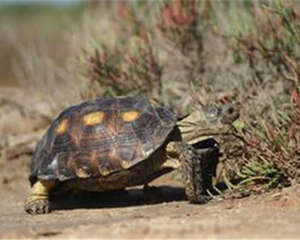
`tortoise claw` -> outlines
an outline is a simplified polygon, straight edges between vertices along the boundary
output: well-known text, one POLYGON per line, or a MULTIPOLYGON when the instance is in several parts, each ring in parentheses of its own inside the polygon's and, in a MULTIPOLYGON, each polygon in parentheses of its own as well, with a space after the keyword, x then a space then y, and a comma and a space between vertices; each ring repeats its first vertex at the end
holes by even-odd
POLYGON ((50 212, 49 203, 50 202, 46 199, 36 199, 36 200, 28 202, 25 203, 24 210, 28 213, 33 215, 40 214, 45 214, 50 212))
POLYGON ((209 196, 201 194, 202 195, 192 195, 186 194, 189 202, 193 204, 204 204, 211 200, 212 198, 209 196))

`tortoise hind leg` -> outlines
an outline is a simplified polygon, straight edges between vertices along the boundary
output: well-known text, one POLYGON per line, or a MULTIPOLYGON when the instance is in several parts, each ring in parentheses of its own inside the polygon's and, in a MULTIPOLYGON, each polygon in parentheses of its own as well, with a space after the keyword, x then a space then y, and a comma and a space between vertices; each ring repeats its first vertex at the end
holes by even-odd
POLYGON ((206 203, 210 198, 207 194, 207 190, 212 189, 212 178, 215 173, 218 161, 219 152, 217 147, 211 147, 200 149, 195 149, 191 146, 183 142, 173 142, 168 144, 168 153, 170 150, 174 153, 175 152, 179 155, 179 159, 181 162, 180 168, 182 172, 185 185, 185 192, 189 202, 194 203, 206 203))
POLYGON ((27 213, 32 214, 43 214, 48 213, 50 212, 49 203, 49 194, 50 190, 54 187, 56 182, 53 180, 40 180, 35 183, 32 187, 30 195, 26 198, 24 208, 27 213))

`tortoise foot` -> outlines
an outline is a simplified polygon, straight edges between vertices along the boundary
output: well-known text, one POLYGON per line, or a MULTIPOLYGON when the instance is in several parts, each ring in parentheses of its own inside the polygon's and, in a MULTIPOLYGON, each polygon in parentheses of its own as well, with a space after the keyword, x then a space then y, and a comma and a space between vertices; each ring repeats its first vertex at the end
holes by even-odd
POLYGON ((25 203, 24 210, 28 213, 33 215, 40 214, 45 214, 50 212, 49 202, 48 199, 33 199, 35 200, 27 201, 25 203))
POLYGON ((162 202, 164 198, 163 193, 161 188, 152 186, 144 185, 143 189, 144 197, 145 202, 149 204, 153 204, 162 202))
POLYGON ((211 200, 212 198, 209 196, 202 194, 195 194, 195 192, 191 193, 188 193, 188 190, 186 190, 186 195, 189 202, 193 204, 204 204, 211 200))
POLYGON ((185 183, 185 190, 187 198, 190 203, 194 203, 203 204, 209 201, 212 198, 208 195, 208 191, 212 189, 212 180, 215 175, 216 167, 218 163, 219 150, 216 146, 200 149, 195 149, 187 145, 182 143, 180 147, 181 147, 182 153, 180 156, 182 160, 182 170, 185 183))

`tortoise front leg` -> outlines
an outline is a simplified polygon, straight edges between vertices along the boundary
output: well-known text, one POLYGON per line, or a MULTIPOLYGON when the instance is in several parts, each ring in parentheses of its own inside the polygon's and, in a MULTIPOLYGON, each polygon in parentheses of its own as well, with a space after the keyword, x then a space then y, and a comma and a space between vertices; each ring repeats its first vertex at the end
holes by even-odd
POLYGON ((48 213, 50 212, 49 203, 49 193, 51 189, 55 186, 55 181, 51 180, 40 180, 35 183, 32 187, 31 192, 25 201, 25 205, 24 208, 27 213, 32 214, 43 214, 48 213))
POLYGON ((200 149, 195 149, 191 146, 183 142, 170 142, 167 147, 167 151, 173 156, 176 152, 181 163, 180 168, 182 172, 185 185, 185 192, 189 202, 194 203, 206 203, 210 198, 207 194, 207 190, 212 189, 212 179, 215 174, 216 169, 218 161, 219 152, 217 147, 212 147, 200 149))

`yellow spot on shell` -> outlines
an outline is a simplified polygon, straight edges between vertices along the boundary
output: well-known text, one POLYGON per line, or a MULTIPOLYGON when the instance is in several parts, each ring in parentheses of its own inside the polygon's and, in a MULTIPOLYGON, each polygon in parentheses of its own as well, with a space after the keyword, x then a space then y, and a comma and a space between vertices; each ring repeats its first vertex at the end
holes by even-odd
POLYGON ((85 125, 93 125, 98 124, 102 122, 104 117, 104 113, 100 111, 96 112, 93 112, 88 114, 83 117, 83 121, 85 125))
POLYGON ((102 176, 106 176, 110 174, 112 172, 108 171, 110 170, 104 167, 100 167, 102 168, 99 168, 99 171, 102 176))
POLYGON ((137 111, 130 111, 123 113, 122 116, 123 121, 127 122, 131 122, 137 119, 140 115, 141 114, 137 111))
POLYGON ((121 162, 121 166, 125 169, 127 169, 131 167, 131 163, 128 161, 122 160, 121 162))
POLYGON ((68 128, 69 124, 69 120, 67 119, 65 119, 61 122, 60 122, 56 129, 56 133, 58 134, 62 134, 66 132, 68 128))
POLYGON ((86 172, 83 168, 78 168, 77 170, 76 168, 76 173, 77 177, 82 178, 86 178, 90 177, 91 174, 86 172))

